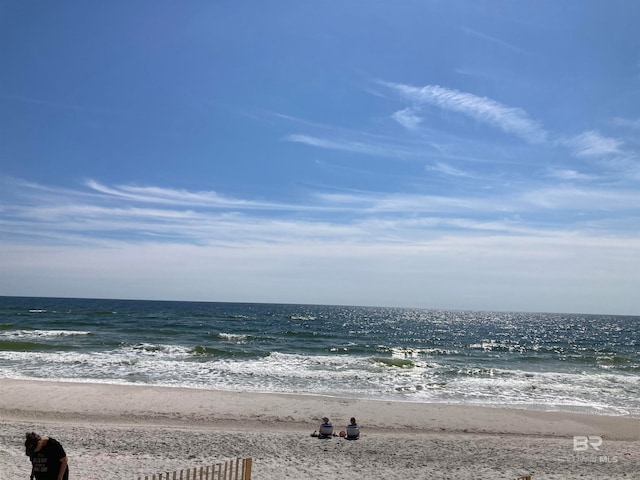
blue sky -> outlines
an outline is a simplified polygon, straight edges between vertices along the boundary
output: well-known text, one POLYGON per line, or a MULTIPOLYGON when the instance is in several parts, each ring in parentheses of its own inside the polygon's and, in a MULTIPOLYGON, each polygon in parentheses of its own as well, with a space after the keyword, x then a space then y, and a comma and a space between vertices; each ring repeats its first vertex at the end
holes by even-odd
POLYGON ((373 305, 465 309, 640 314, 640 58, 640 3, 627 1, 372 1, 176 2, 143 0, 132 2, 0 2, 0 294, 13 295, 373 305))

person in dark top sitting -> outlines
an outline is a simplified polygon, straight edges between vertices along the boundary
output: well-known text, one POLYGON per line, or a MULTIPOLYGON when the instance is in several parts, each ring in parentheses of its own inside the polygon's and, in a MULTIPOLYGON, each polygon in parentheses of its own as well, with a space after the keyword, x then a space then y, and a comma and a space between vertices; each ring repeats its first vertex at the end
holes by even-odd
POLYGON ((48 437, 42 437, 34 432, 26 433, 25 447, 27 457, 28 455, 32 464, 32 469, 30 479, 43 480, 68 480, 69 476, 68 462, 66 454, 61 444, 55 439, 48 437))
POLYGON ((349 426, 347 424, 346 431, 346 438, 354 440, 359 438, 360 430, 355 418, 351 417, 349 426))

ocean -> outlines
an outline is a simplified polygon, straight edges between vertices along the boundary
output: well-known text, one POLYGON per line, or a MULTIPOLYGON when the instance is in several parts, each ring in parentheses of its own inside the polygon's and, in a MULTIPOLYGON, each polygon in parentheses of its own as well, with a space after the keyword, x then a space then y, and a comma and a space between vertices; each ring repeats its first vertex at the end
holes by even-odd
POLYGON ((4 297, 0 297, 0 378, 182 387, 236 391, 292 393, 413 402, 468 404, 617 415, 640 416, 640 316, 488 312, 344 306, 4 297))

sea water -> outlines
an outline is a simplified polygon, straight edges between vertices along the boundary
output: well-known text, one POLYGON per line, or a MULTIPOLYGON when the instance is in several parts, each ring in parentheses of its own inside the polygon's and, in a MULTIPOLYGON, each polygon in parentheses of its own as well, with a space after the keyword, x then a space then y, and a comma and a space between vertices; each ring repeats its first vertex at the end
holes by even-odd
POLYGON ((144 301, 0 297, 0 377, 5 378, 185 387, 235 391, 293 393, 401 401, 491 405, 523 408, 640 416, 640 317, 630 316, 489 312, 343 306, 144 301))

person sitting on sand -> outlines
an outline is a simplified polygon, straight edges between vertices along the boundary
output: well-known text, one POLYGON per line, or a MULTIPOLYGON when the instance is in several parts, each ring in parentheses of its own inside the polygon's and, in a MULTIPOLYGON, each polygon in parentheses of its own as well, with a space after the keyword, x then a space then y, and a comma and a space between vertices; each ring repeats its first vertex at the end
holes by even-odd
POLYGON ((319 435, 321 438, 324 437, 329 437, 333 435, 333 426, 328 417, 323 417, 323 423, 320 425, 319 430, 319 435))
POLYGON ((26 454, 30 459, 32 464, 31 479, 42 480, 68 480, 69 476, 67 457, 65 452, 61 444, 53 438, 46 437, 42 437, 34 432, 26 433, 25 447, 26 454))
POLYGON ((346 426, 346 438, 349 439, 357 439, 359 438, 360 430, 355 418, 356 417, 351 417, 350 422, 350 424, 346 426))

